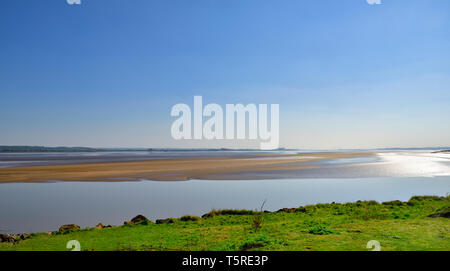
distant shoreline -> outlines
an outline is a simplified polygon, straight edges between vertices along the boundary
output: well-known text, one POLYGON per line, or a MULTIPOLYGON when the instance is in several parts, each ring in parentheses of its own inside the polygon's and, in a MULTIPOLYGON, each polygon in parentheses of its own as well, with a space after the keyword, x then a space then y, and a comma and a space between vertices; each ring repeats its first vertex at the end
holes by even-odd
POLYGON ((349 152, 354 151, 379 151, 408 150, 412 151, 417 150, 431 150, 439 152, 450 152, 450 147, 416 147, 406 148, 402 147, 396 148, 382 148, 340 149, 303 149, 281 148, 273 150, 266 150, 242 148, 164 148, 103 148, 81 147, 71 147, 61 146, 57 147, 35 146, 0 146, 0 153, 30 153, 53 152, 125 152, 129 151, 158 152, 184 152, 221 151, 234 151, 238 152, 242 151, 255 152, 268 152, 287 151, 310 152, 334 152, 345 151, 349 152))

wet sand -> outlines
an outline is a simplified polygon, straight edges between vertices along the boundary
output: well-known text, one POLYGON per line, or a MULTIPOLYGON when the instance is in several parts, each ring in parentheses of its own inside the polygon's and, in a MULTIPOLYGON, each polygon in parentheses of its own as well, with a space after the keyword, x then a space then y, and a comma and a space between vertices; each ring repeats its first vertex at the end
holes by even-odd
POLYGON ((50 165, 41 165, 10 168, 0 168, 0 183, 25 182, 70 181, 130 181, 143 179, 165 181, 180 181, 192 179, 205 179, 216 180, 223 179, 235 180, 250 179, 260 179, 261 173, 268 172, 299 171, 309 169, 321 168, 321 164, 317 162, 335 159, 339 159, 363 157, 373 157, 377 154, 371 152, 327 153, 280 154, 256 154, 244 156, 214 157, 176 158, 163 159, 159 160, 88 163, 80 164, 50 165))

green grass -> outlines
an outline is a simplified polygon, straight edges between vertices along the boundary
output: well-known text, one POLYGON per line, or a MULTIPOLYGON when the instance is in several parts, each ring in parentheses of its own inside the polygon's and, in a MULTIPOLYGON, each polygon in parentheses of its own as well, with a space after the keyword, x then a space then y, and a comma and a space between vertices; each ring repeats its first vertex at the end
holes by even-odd
POLYGON ((69 240, 79 240, 82 250, 94 251, 115 250, 125 251, 134 250, 174 251, 183 250, 195 251, 210 250, 291 250, 299 251, 308 250, 346 250, 350 251, 366 250, 367 241, 376 240, 380 242, 383 250, 450 250, 450 219, 441 217, 433 218, 427 217, 450 207, 450 197, 446 197, 414 197, 407 202, 392 201, 380 204, 374 201, 339 204, 320 204, 301 207, 278 212, 266 213, 242 210, 231 210, 213 211, 201 218, 189 216, 171 220, 173 223, 158 224, 148 223, 101 229, 85 229, 50 235, 44 233, 32 234, 30 238, 14 243, 0 243, 0 250, 58 250, 67 251, 66 244, 69 240), (263 215, 263 222, 256 232, 251 225, 255 215, 263 215))

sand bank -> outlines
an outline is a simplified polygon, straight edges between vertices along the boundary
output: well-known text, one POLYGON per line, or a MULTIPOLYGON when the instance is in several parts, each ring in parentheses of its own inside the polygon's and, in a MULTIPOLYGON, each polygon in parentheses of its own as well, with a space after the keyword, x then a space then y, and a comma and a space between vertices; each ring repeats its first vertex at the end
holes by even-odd
POLYGON ((265 154, 234 157, 208 157, 186 158, 174 158, 161 160, 94 163, 62 165, 46 165, 0 169, 0 182, 34 182, 57 181, 125 181, 145 179, 152 180, 179 181, 194 179, 259 179, 257 172, 310 169, 320 166, 312 162, 334 159, 345 158, 374 156, 374 153, 363 153, 359 152, 351 153, 335 152, 337 153, 313 153, 291 154, 265 154), (239 173, 245 173, 241 177, 239 173))

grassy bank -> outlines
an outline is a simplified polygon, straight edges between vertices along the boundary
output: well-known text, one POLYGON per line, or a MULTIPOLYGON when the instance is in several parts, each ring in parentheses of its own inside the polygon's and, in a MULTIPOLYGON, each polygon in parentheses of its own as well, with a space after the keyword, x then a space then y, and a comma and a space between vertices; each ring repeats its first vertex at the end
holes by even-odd
POLYGON ((320 204, 268 213, 229 210, 213 211, 202 218, 189 216, 163 221, 158 224, 148 221, 109 228, 72 230, 50 234, 44 233, 32 234, 28 239, 15 242, 0 243, 0 250, 67 250, 66 243, 70 240, 79 240, 82 250, 96 251, 107 250, 367 250, 366 245, 369 240, 378 240, 383 250, 450 250, 450 221, 447 217, 450 210, 450 196, 445 197, 413 197, 407 202, 394 201, 380 204, 372 201, 341 204, 320 204))

